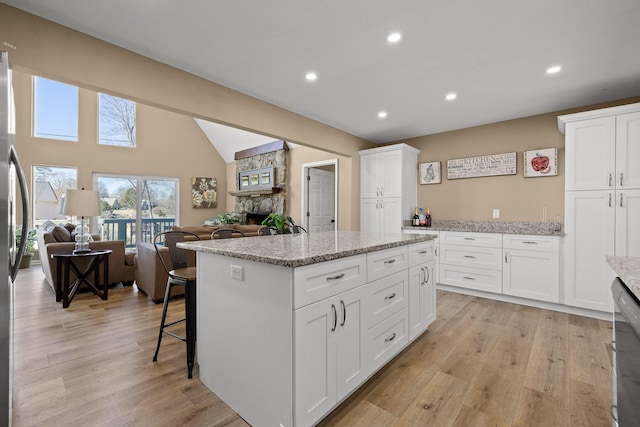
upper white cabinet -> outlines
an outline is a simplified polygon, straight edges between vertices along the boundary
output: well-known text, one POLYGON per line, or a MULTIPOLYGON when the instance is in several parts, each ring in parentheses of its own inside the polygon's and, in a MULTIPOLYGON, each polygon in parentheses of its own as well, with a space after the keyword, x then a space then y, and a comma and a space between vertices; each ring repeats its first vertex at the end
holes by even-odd
POLYGON ((371 232, 401 232, 402 223, 403 219, 410 219, 416 205, 417 195, 417 160, 418 150, 406 144, 398 144, 360 151, 360 179, 361 215, 360 230, 371 232))
POLYGON ((640 216, 640 103, 562 116, 558 120, 560 131, 565 130, 566 169, 565 178, 565 304, 597 310, 610 312, 613 307, 609 285, 614 275, 604 260, 606 255, 627 256, 640 256, 640 227, 637 220, 640 216))

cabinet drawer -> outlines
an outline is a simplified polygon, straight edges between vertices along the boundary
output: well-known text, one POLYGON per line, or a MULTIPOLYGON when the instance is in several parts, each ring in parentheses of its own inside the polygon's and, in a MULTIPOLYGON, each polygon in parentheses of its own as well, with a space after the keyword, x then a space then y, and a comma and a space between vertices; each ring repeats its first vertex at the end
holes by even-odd
POLYGON ((367 253, 367 281, 370 282, 392 274, 402 270, 408 269, 408 255, 407 246, 405 245, 399 247, 367 253))
POLYGON ((401 309, 408 306, 408 274, 406 270, 392 274, 373 282, 371 282, 367 285, 370 290, 370 311, 367 320, 368 327, 372 327, 401 309))
POLYGON ((411 267, 435 259, 435 246, 433 241, 428 241, 409 245, 408 248, 409 266, 411 267))
POLYGON ((368 330, 368 358, 369 372, 372 373, 382 366, 403 348, 408 344, 408 309, 404 308, 374 327, 368 330))
POLYGON ((478 233, 456 232, 448 232, 444 231, 439 233, 439 244, 452 244, 472 246, 477 246, 501 248, 502 244, 502 235, 494 233, 478 233))
POLYGON ((439 279, 441 284, 456 286, 476 290, 498 293, 502 293, 502 271, 472 268, 452 265, 447 265, 441 264, 439 279))
POLYGON ((354 256, 310 265, 297 268, 294 271, 294 308, 298 308, 334 295, 366 283, 366 254, 362 254, 354 256))
POLYGON ((552 252, 559 252, 559 237, 551 236, 521 235, 509 234, 503 234, 503 249, 513 249, 537 251, 552 252))
POLYGON ((456 245, 440 245, 440 264, 449 264, 468 267, 492 269, 501 270, 502 266, 502 251, 498 248, 492 248, 468 246, 456 245))

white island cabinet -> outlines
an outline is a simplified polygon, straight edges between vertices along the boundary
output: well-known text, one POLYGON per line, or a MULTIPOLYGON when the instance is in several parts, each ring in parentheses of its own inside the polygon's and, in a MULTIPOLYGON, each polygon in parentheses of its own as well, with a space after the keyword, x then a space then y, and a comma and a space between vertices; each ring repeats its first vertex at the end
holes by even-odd
POLYGON ((414 323, 412 298, 421 298, 418 314, 421 325, 411 337, 416 338, 434 320, 435 294, 412 294, 409 289, 409 266, 424 268, 418 285, 423 287, 434 246, 430 236, 396 234, 376 234, 339 231, 182 243, 182 247, 198 251, 197 306, 197 358, 200 380, 252 426, 310 426, 316 424, 408 344, 410 319, 414 323))

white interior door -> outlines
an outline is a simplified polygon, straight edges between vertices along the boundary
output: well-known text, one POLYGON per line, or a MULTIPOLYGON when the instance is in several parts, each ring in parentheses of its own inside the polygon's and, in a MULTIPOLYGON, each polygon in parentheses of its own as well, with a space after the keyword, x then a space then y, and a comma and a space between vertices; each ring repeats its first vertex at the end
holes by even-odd
POLYGON ((308 232, 331 231, 335 230, 335 220, 334 216, 335 212, 335 173, 331 171, 315 168, 308 168, 308 232))

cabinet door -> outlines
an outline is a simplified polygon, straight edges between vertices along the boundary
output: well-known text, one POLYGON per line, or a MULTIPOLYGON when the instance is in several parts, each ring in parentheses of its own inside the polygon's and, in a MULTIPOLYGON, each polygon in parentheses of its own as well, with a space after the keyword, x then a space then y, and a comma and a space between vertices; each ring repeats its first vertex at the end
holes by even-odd
POLYGON ((615 177, 615 143, 616 121, 615 116, 567 123, 566 128, 565 148, 566 160, 565 183, 565 191, 582 190, 593 190, 613 188, 615 177))
POLYGON ((615 244, 616 247, 615 252, 615 256, 627 256, 640 257, 640 189, 635 190, 616 191, 616 214, 615 231, 616 235, 615 244))
POLYGON ((619 189, 640 189, 640 165, 638 161, 640 158, 640 112, 625 114, 616 117, 616 187, 619 189))
POLYGON ((366 336, 365 320, 367 311, 366 305, 367 291, 366 286, 362 286, 343 293, 337 296, 338 324, 335 332, 336 340, 336 388, 336 399, 340 400, 357 387, 365 380, 368 374, 367 365, 366 336))
POLYGON ((436 313, 436 295, 434 271, 435 263, 433 260, 426 263, 411 267, 409 271, 409 339, 412 341, 422 334, 435 319, 436 313))
POLYGON ((381 159, 378 155, 366 155, 361 157, 360 165, 361 171, 361 191, 360 198, 374 198, 381 197, 381 193, 382 181, 383 181, 381 168, 384 166, 381 159))
POLYGON ((364 232, 379 232, 381 226, 380 199, 361 199, 361 209, 360 218, 361 216, 360 230, 364 232))
POLYGON ((400 233, 402 225, 402 212, 401 199, 397 198, 384 198, 380 201, 382 209, 380 210, 381 214, 381 225, 379 231, 387 233, 400 233))
POLYGON ((504 254, 503 277, 503 294, 557 303, 559 302, 559 254, 555 252, 532 251, 513 249, 505 249, 504 254))
POLYGON ((606 255, 614 255, 615 245, 615 194, 611 191, 580 191, 565 193, 565 304, 580 307, 611 312, 613 305, 612 297, 609 287, 613 278, 613 273, 606 263, 606 255))
POLYGON ((295 320, 294 359, 295 373, 294 377, 295 415, 295 425, 312 425, 332 408, 336 401, 336 336, 335 331, 338 325, 338 308, 335 303, 335 298, 318 302, 294 311, 295 320))
POLYGON ((398 150, 385 152, 379 154, 380 166, 380 171, 382 180, 381 185, 381 195, 384 197, 402 197, 402 152, 398 150))

